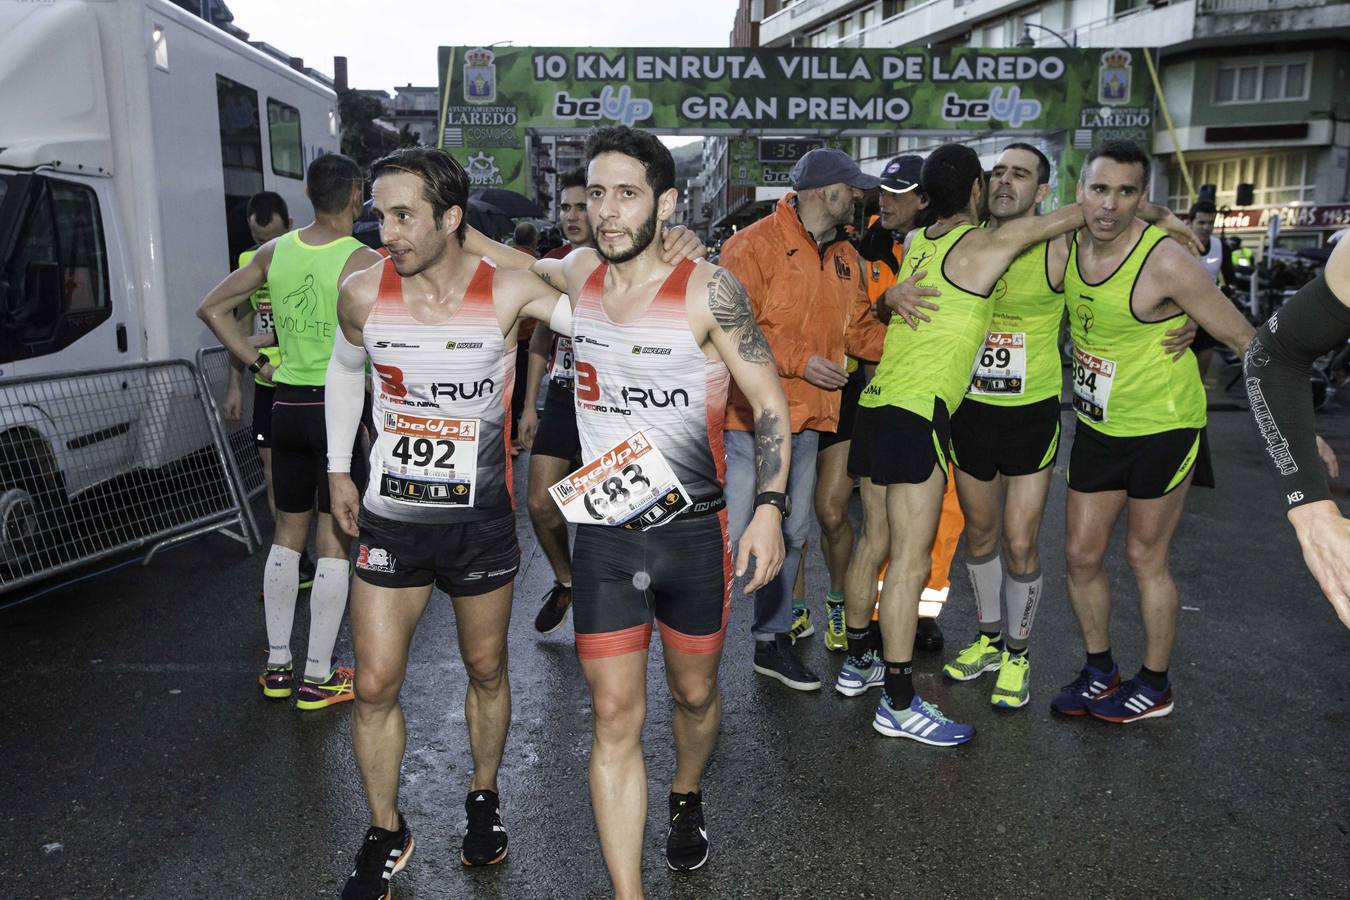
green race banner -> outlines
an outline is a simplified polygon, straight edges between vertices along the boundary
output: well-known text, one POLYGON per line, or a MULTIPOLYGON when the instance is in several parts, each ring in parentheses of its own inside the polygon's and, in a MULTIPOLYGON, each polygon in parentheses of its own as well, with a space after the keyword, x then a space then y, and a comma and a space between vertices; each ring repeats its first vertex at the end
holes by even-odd
MULTIPOLYGON (((451 47, 440 47, 441 144, 472 169, 475 187, 498 184, 519 189, 525 174, 526 135, 583 131, 600 125, 625 124, 662 133, 815 136, 839 139, 879 133, 1062 133, 1066 151, 1089 145, 1102 130, 1151 133, 1154 99, 1140 49, 988 49, 957 47, 823 50, 778 48, 607 48, 451 47)), ((756 174, 737 180, 772 184, 781 173, 755 156, 756 174)))

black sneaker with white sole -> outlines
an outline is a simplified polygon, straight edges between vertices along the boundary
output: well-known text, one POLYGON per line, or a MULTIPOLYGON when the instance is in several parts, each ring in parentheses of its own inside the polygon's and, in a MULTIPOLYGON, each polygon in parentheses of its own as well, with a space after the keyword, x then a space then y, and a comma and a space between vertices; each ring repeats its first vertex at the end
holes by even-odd
POLYGON ((498 795, 489 789, 469 792, 465 802, 467 820, 460 859, 464 866, 473 867, 492 865, 502 862, 507 856, 508 837, 500 816, 498 795))
POLYGON ((692 792, 683 794, 671 793, 669 797, 670 823, 666 841, 667 866, 673 871, 688 872, 700 868, 707 860, 709 853, 709 844, 706 832, 701 793, 692 792))
POLYGON ((553 586, 545 596, 535 620, 534 626, 537 631, 544 634, 551 633, 556 630, 565 622, 572 600, 572 588, 555 581, 553 586))
POLYGON ((399 826, 396 832, 372 826, 367 832, 361 848, 357 854, 354 868, 342 891, 341 900, 387 900, 391 897, 390 884, 392 876, 404 868, 412 855, 415 845, 413 837, 400 813, 399 826))
POLYGON ((785 685, 799 691, 812 691, 819 690, 822 684, 819 678, 803 663, 798 659, 793 650, 791 638, 785 634, 778 634, 773 641, 756 640, 753 669, 756 673, 777 679, 785 685))

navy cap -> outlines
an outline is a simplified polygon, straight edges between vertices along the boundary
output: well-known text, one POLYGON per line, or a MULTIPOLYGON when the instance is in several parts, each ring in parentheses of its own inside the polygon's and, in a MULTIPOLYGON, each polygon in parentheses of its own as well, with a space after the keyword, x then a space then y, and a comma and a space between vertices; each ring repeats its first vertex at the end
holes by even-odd
POLYGON ((883 170, 880 179, 880 186, 885 190, 895 193, 905 193, 915 189, 919 186, 923 160, 919 155, 908 154, 896 157, 889 161, 883 170))
POLYGON ((874 176, 864 174, 854 160, 847 154, 840 150, 832 148, 817 148, 808 152, 799 159, 791 170, 790 177, 795 190, 812 189, 834 184, 843 184, 864 190, 875 189, 881 182, 874 176))

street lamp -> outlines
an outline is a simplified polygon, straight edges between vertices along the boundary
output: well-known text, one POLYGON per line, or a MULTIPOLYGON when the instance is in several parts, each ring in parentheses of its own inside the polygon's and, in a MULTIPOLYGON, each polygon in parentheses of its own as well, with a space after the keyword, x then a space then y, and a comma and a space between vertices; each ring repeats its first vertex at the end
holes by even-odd
POLYGON ((1022 49, 1034 48, 1036 44, 1030 33, 1030 28, 1036 28, 1049 33, 1060 40, 1066 47, 1072 49, 1076 47, 1076 29, 1073 35, 1074 39, 1073 44, 1060 33, 1048 27, 1029 22, 1023 22, 1023 34, 1016 42, 1015 46, 1022 49))

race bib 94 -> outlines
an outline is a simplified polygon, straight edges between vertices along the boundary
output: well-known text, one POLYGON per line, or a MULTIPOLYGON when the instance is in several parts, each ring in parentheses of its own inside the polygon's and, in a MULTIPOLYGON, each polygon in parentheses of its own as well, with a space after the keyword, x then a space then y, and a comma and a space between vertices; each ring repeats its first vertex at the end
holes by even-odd
POLYGON ((691 504, 690 498, 659 450, 643 432, 637 432, 550 487, 550 493, 567 521, 582 524, 598 524, 644 530, 666 524, 691 504))
POLYGON ((1074 351, 1072 381, 1073 403, 1075 410, 1087 420, 1096 423, 1108 421, 1109 398, 1116 368, 1114 361, 1093 355, 1075 347, 1074 351))

